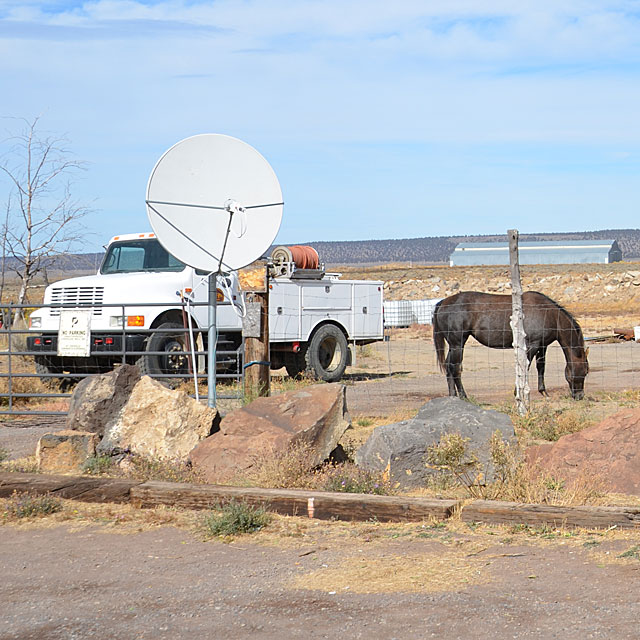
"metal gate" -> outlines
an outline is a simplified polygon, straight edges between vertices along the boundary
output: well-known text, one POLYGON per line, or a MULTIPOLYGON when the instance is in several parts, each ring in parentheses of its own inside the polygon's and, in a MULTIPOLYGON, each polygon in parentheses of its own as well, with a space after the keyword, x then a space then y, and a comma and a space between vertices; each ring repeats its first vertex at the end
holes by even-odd
MULTIPOLYGON (((58 350, 58 333, 29 329, 29 317, 34 310, 43 308, 91 311, 93 305, 28 305, 6 304, 0 307, 0 415, 66 415, 73 389, 79 381, 91 375, 105 373, 122 364, 137 364, 143 373, 172 387, 182 385, 194 398, 196 378, 200 397, 207 398, 207 328, 193 326, 190 333, 186 319, 186 304, 182 305, 184 322, 182 327, 141 329, 136 327, 134 334, 122 321, 122 326, 107 333, 90 332, 88 357, 60 357, 58 350)), ((218 388, 216 395, 218 399, 243 399, 243 352, 242 341, 238 336, 230 341, 219 335, 216 350, 218 388)), ((126 304, 100 304, 100 309, 110 308, 126 318, 126 304)), ((146 304, 136 303, 136 307, 166 307, 166 303, 146 304)))

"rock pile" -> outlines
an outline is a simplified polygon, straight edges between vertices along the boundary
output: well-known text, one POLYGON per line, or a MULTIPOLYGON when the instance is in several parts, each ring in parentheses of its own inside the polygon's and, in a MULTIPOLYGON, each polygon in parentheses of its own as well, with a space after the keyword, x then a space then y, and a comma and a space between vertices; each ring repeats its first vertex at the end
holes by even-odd
MULTIPOLYGON (((539 290, 562 304, 570 307, 575 304, 589 302, 602 304, 602 300, 613 299, 618 303, 640 299, 640 270, 628 269, 618 270, 619 264, 606 265, 548 265, 537 267, 532 271, 533 267, 522 267, 523 290, 539 290), (552 266, 557 273, 549 273, 552 266)), ((425 267, 419 277, 414 277, 418 269, 412 269, 410 277, 386 280, 384 285, 385 299, 392 300, 446 297, 463 290, 475 290, 490 293, 511 294, 510 276, 507 268, 487 267, 425 267)))
POLYGON ((305 441, 310 447, 310 468, 318 465, 332 453, 350 423, 346 407, 345 388, 342 384, 317 385, 269 398, 260 398, 244 408, 227 415, 222 423, 217 411, 197 402, 182 391, 169 389, 145 375, 141 378, 137 366, 123 365, 111 373, 86 378, 77 387, 73 396, 65 430, 43 436, 38 446, 38 459, 40 469, 62 473, 78 472, 89 458, 95 454, 112 455, 122 460, 124 454, 131 453, 157 460, 190 461, 209 482, 222 481, 250 467, 259 457, 286 450, 292 443, 305 441))

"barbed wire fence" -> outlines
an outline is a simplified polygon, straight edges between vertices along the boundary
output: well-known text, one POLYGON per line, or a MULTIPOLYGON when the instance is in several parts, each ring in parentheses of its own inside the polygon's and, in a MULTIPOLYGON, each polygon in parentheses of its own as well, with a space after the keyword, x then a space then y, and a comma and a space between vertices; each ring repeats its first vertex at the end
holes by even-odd
MULTIPOLYGON (((432 314, 439 299, 385 301, 385 339, 362 345, 350 344, 352 363, 346 370, 342 380, 346 385, 349 410, 354 415, 406 417, 432 398, 448 395, 447 379, 438 366, 433 340, 432 314)), ((27 347, 27 338, 38 334, 26 326, 11 326, 16 313, 15 305, 2 308, 3 327, 0 331, 0 402, 3 413, 65 413, 74 383, 81 378, 107 370, 99 360, 85 361, 83 370, 46 372, 36 368, 36 359, 47 352, 27 347), (47 385, 47 378, 68 384, 47 385)), ((585 382, 585 393, 588 399, 596 394, 637 389, 640 369, 640 344, 632 340, 626 341, 600 335, 590 335, 588 326, 582 328, 588 349, 589 372, 585 382)), ((465 344, 461 378, 470 400, 484 403, 513 403, 514 377, 514 358, 512 349, 490 349, 471 337, 465 344)), ((547 349, 545 379, 547 391, 554 398, 571 397, 565 375, 566 362, 563 350, 556 341, 547 349)), ((220 379, 220 395, 231 395, 238 403, 242 403, 242 364, 238 363, 235 373, 227 372, 228 379, 220 379)), ((283 369, 271 370, 272 394, 296 388, 297 383, 283 369)), ((127 351, 126 347, 115 351, 112 364, 133 360, 152 353, 142 348, 127 351)), ((528 369, 532 400, 538 402, 536 362, 528 369)), ((183 373, 158 375, 169 379, 173 374, 181 382, 190 376, 183 373)), ((96 356, 105 345, 92 345, 93 352, 96 356)), ((205 358, 206 352, 199 346, 195 356, 205 358)), ((303 374, 302 385, 314 382, 303 374)), ((201 372, 201 385, 206 385, 206 376, 201 372)), ((206 387, 202 386, 201 397, 206 397, 206 387)), ((32 305, 28 311, 38 308, 32 305)))

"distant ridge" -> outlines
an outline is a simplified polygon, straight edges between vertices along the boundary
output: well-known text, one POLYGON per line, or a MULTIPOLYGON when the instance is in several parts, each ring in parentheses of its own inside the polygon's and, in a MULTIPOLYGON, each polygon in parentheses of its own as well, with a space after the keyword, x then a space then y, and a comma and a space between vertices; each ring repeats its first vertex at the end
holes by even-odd
MULTIPOLYGON (((304 243, 315 247, 324 263, 331 264, 384 263, 399 262, 430 263, 448 263, 450 255, 459 242, 504 242, 508 240, 506 235, 469 235, 399 239, 351 241, 321 241, 304 243)), ((525 241, 558 240, 589 240, 616 239, 623 255, 623 260, 640 260, 640 229, 618 229, 583 232, 520 234, 520 240, 525 241)))
MULTIPOLYGON (((408 262, 428 264, 448 264, 450 255, 459 242, 505 242, 507 239, 506 235, 469 235, 377 240, 345 241, 319 241, 300 243, 313 246, 318 252, 322 261, 327 265, 354 264, 381 264, 397 262, 408 262)), ((640 260, 640 229, 615 229, 583 232, 523 234, 519 236, 522 241, 559 240, 587 240, 616 239, 621 249, 624 261, 640 260)), ((71 254, 47 259, 47 268, 49 272, 62 272, 70 275, 74 272, 96 272, 102 259, 103 253, 71 254)), ((15 264, 15 260, 7 258, 7 268, 11 269, 15 264)))

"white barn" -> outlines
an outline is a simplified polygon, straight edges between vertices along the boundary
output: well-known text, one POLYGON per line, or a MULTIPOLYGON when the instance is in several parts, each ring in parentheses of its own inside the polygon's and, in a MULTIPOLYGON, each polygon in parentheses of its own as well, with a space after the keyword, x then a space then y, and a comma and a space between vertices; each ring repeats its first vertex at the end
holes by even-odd
MULTIPOLYGON (((519 242, 519 258, 520 264, 528 265, 537 264, 612 263, 622 260, 622 253, 615 239, 598 240, 546 241, 533 242, 523 241, 519 242)), ((505 265, 509 265, 509 247, 508 242, 488 242, 484 243, 459 243, 450 257, 450 266, 505 265)))

